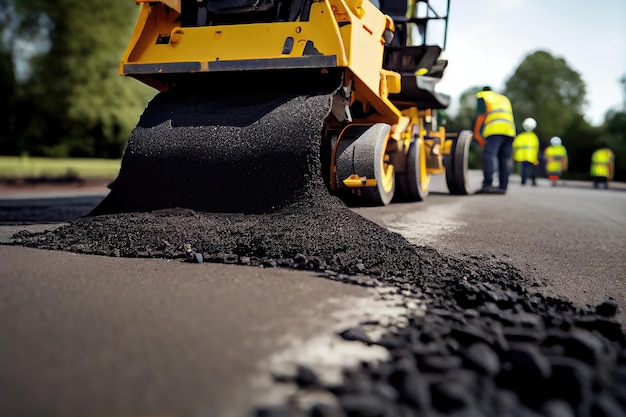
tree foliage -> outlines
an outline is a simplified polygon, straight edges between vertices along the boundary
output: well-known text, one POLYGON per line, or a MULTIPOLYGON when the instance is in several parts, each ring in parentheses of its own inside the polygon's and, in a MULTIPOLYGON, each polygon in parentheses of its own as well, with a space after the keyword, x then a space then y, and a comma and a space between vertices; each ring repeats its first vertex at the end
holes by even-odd
POLYGON ((569 67, 564 59, 556 57, 545 51, 535 51, 526 56, 510 78, 506 82, 505 86, 506 94, 511 101, 518 126, 526 117, 533 117, 538 121, 537 134, 546 145, 552 136, 561 136, 571 123, 579 122, 578 117, 583 114, 584 107, 586 103, 586 87, 579 73, 569 67))
POLYGON ((6 33, 12 19, 13 11, 12 5, 6 0, 0 0, 0 90, 3 94, 0 94, 0 149, 8 149, 11 138, 11 133, 14 129, 15 113, 10 109, 14 108, 17 96, 17 86, 11 53, 6 33))
MULTIPOLYGON (((446 118, 445 123, 447 131, 452 132, 460 132, 463 130, 473 130, 476 117, 476 95, 482 88, 482 86, 473 86, 464 90, 459 98, 459 110, 455 117, 451 117, 446 112, 446 118)), ((478 169, 482 167, 482 151, 479 145, 476 141, 471 141, 468 164, 470 169, 478 169)))
POLYGON ((50 48, 43 49, 29 61, 31 71, 20 98, 24 111, 20 112, 16 122, 16 142, 20 144, 20 150, 38 154, 57 156, 92 156, 119 157, 127 137, 150 96, 155 92, 134 80, 120 76, 117 71, 120 58, 132 31, 138 9, 133 1, 105 2, 94 0, 59 0, 52 2, 41 0, 20 0, 15 9, 21 19, 21 25, 16 29, 18 37, 41 30, 41 22, 47 22, 48 29, 44 34, 50 48))
POLYGON ((626 107, 622 112, 612 111, 606 115, 604 126, 604 133, 598 136, 596 146, 597 148, 606 146, 613 150, 615 157, 615 179, 626 180, 626 107))
POLYGON ((3 91, 0 95, 0 146, 2 146, 9 140, 10 136, 9 132, 13 131, 15 115, 10 109, 14 107, 14 103, 17 95, 17 87, 10 54, 0 48, 0 91, 3 91))
POLYGON ((459 109, 455 118, 448 123, 449 127, 458 131, 465 129, 472 129, 476 118, 476 94, 483 88, 479 86, 473 86, 464 90, 459 98, 459 109))

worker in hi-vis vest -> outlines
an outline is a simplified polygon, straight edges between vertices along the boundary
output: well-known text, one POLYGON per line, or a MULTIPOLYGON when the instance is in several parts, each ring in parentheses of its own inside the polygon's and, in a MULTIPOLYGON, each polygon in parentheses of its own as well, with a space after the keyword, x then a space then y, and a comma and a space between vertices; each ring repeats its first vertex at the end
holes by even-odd
POLYGON ((608 148, 602 148, 593 152, 591 162, 590 175, 594 183, 594 188, 608 188, 608 181, 613 180, 614 170, 614 153, 608 148))
POLYGON ((477 112, 478 116, 473 130, 483 143, 483 184, 479 193, 505 194, 508 186, 512 153, 512 145, 516 132, 511 103, 507 97, 494 91, 489 87, 485 87, 477 95, 477 112), (497 167, 498 176, 498 188, 493 187, 493 177, 497 167))
POLYGON ((546 162, 546 171, 548 178, 553 186, 556 186, 559 180, 561 179, 563 172, 567 171, 568 163, 568 158, 566 148, 563 146, 562 141, 559 137, 553 137, 550 141, 550 145, 544 151, 544 158, 546 162))
POLYGON ((539 163, 538 155, 539 153, 539 140, 534 131, 537 125, 536 119, 531 118, 526 118, 522 124, 524 131, 516 136, 513 142, 513 160, 520 165, 521 184, 525 185, 529 177, 533 186, 537 186, 536 175, 536 168, 539 163))

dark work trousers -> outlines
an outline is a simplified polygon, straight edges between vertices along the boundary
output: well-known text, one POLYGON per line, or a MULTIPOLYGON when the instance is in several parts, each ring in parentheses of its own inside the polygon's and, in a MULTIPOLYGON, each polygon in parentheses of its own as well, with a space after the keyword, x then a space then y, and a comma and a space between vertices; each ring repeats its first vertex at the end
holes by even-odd
POLYGON ((499 183, 499 189, 506 191, 508 186, 509 172, 509 162, 511 162, 513 137, 502 135, 491 135, 485 139, 485 145, 483 151, 483 187, 491 187, 495 171, 497 168, 499 183))
POLYGON ((526 184, 528 178, 530 178, 532 182, 532 185, 536 185, 536 166, 532 163, 528 161, 522 161, 520 164, 520 169, 521 183, 522 185, 526 184))

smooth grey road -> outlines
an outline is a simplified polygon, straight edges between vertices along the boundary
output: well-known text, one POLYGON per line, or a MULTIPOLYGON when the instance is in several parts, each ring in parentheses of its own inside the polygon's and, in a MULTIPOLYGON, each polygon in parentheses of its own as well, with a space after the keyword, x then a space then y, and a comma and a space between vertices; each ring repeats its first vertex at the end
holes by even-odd
MULTIPOLYGON (((401 234, 414 244, 432 246, 444 253, 456 256, 479 256, 494 257, 515 266, 542 284, 537 289, 545 294, 562 296, 580 304, 596 305, 609 297, 615 298, 622 307, 619 319, 626 324, 626 183, 612 183, 608 190, 594 189, 589 181, 564 181, 554 188, 546 179, 539 179, 537 187, 521 186, 519 176, 513 174, 507 195, 488 195, 478 194, 462 197, 449 196, 446 192, 446 185, 440 176, 435 177, 425 204, 415 203, 374 208, 360 208, 355 211, 377 223, 401 234)), ((480 189, 481 172, 471 171, 471 189, 480 189)))
MULTIPOLYGON (((127 415, 244 416, 251 402, 268 401, 286 394, 270 383, 269 372, 290 369, 297 362, 328 365, 330 379, 337 364, 384 355, 380 350, 341 343, 335 332, 368 316, 381 315, 392 321, 401 302, 397 296, 321 279, 313 274, 284 270, 202 264, 198 265, 154 259, 118 259, 0 245, 0 415, 127 415)), ((443 253, 459 256, 490 256, 515 265, 544 284, 536 289, 584 304, 596 304, 608 297, 616 298, 622 306, 626 305, 626 184, 615 184, 611 190, 593 190, 589 183, 569 182, 555 188, 540 180, 539 187, 522 187, 514 175, 509 193, 505 196, 477 195, 460 197, 447 195, 438 176, 425 202, 355 209, 360 214, 403 235, 414 244, 434 246, 443 253)), ((55 222, 72 213, 73 195, 41 202, 40 196, 0 196, 0 208, 25 206, 40 211, 46 203, 56 206, 55 222)), ((6 240, 18 229, 42 230, 54 225, 0 225, 0 240, 6 240)), ((472 181, 476 186, 480 173, 473 172, 472 181)), ((86 211, 84 196, 77 199, 86 211)), ((94 206, 100 197, 91 195, 94 206)), ((619 318, 625 322, 623 309, 619 318)))
POLYGON ((332 337, 343 325, 355 326, 367 308, 385 307, 382 301, 369 302, 374 296, 363 288, 341 284, 303 273, 247 267, 187 264, 174 261, 109 258, 4 246, 0 248, 3 275, 0 284, 0 416, 36 415, 91 416, 165 415, 188 416, 245 416, 252 403, 271 402, 274 395, 283 394, 271 389, 270 372, 276 370, 276 361, 282 358, 285 365, 316 359, 315 350, 339 355, 332 361, 345 360, 341 353, 349 353, 354 358, 380 357, 381 351, 339 351, 339 340, 332 337), (312 352, 302 349, 304 344, 311 344, 312 352))

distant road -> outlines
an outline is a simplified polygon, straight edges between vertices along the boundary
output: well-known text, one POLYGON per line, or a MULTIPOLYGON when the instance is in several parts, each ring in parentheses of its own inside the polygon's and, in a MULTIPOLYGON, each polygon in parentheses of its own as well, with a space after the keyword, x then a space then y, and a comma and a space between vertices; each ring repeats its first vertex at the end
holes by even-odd
POLYGON ((24 186, 0 184, 0 224, 14 224, 51 223, 66 222, 88 214, 106 195, 109 191, 106 185, 109 181, 104 180, 86 185, 72 183, 62 184, 40 184, 24 186))

